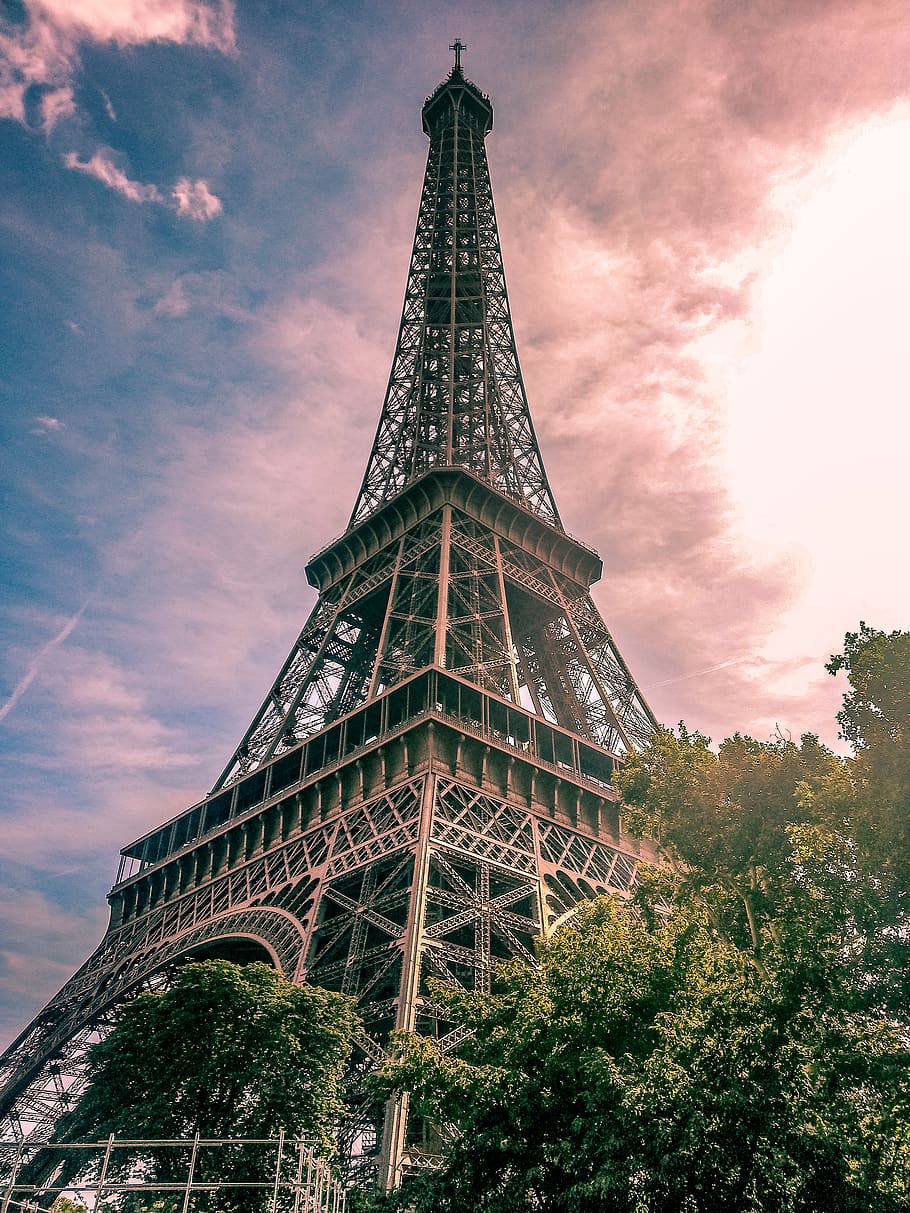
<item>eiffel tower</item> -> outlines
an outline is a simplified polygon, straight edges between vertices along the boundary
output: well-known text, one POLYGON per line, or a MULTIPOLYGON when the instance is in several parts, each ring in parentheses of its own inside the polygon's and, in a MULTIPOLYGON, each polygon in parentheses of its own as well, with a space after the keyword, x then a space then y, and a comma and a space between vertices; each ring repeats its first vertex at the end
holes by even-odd
MULTIPOLYGON (((0 1141, 47 1141, 84 1084, 85 1051, 107 1028, 116 1005, 190 957, 266 958, 291 978, 355 995, 365 1026, 354 1057, 354 1077, 381 1064, 393 1028, 415 1030, 454 1050, 463 1036, 428 990, 427 978, 485 991, 498 960, 518 956, 532 962, 534 937, 550 934, 585 898, 629 890, 644 845, 622 832, 613 772, 625 753, 649 740, 656 723, 588 592, 603 570, 596 552, 564 531, 538 449, 516 352, 485 149, 493 118, 491 102, 461 71, 461 42, 454 43, 455 66, 422 107, 429 150, 398 338, 376 437, 348 529, 310 560, 305 572, 319 599, 245 736, 206 799, 124 848, 110 899, 111 922, 98 948, 0 1059, 0 1141)), ((355 1101, 342 1145, 351 1159, 390 1188, 437 1147, 432 1128, 408 1113, 406 1097, 385 1107, 355 1101)))

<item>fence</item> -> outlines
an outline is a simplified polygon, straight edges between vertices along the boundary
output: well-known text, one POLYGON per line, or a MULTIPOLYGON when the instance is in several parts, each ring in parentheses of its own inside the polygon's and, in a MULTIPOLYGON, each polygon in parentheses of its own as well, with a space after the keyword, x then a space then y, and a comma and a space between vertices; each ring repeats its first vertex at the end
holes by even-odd
POLYGON ((100 1142, 0 1144, 0 1213, 40 1213, 49 1209, 57 1197, 64 1196, 93 1213, 216 1213, 226 1206, 248 1213, 346 1213, 346 1190, 310 1141, 285 1137, 283 1133, 276 1139, 237 1138, 136 1140, 112 1137, 100 1142))

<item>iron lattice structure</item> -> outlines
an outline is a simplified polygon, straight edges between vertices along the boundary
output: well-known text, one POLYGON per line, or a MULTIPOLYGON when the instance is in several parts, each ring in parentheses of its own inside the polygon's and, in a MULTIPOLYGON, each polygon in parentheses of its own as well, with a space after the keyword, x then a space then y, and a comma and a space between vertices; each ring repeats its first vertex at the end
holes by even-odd
POLYGON ((361 1096, 361 1076, 381 1063, 392 1028, 418 1030, 454 1050, 462 1036, 427 990, 430 975, 477 991, 487 989, 497 961, 516 955, 532 961, 534 938, 551 932, 579 902, 603 892, 626 893, 634 881, 642 844, 621 832, 614 765, 650 737, 656 724, 588 591, 603 571, 597 554, 564 531, 546 478, 523 387, 512 328, 484 146, 493 121, 490 101, 461 73, 458 43, 455 68, 423 105, 423 128, 431 141, 398 340, 378 429, 348 530, 310 561, 306 572, 319 600, 251 726, 207 798, 124 849, 107 932, 99 947, 0 1060, 1 1135, 10 1141, 47 1140, 84 1083, 85 1053, 119 1002, 190 956, 266 956, 287 975, 355 995, 365 1024, 350 1076, 351 1113, 341 1144, 350 1161, 392 1187, 408 1169, 425 1165, 439 1145, 429 1127, 408 1114, 407 1099, 374 1107, 361 1096))

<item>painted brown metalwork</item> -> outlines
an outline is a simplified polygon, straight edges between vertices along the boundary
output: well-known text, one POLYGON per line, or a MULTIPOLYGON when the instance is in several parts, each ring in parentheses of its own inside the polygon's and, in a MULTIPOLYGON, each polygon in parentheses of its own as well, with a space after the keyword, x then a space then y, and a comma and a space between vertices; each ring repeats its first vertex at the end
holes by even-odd
POLYGON ((548 482, 530 418, 512 330, 484 142, 492 126, 492 104, 462 73, 456 41, 456 66, 423 106, 423 123, 430 145, 398 341, 375 440, 348 530, 311 560, 306 573, 320 597, 259 712, 207 798, 124 849, 107 933, 96 951, 0 1060, 0 1141, 46 1141, 84 1084, 85 1050, 105 1030, 113 1007, 190 956, 266 957, 294 980, 311 981, 355 996, 365 1023, 348 1082, 350 1112, 340 1143, 350 1165, 390 1186, 432 1159, 440 1131, 408 1115, 407 1098, 383 1108, 366 1099, 361 1077, 381 1063, 392 1029, 418 1030, 453 1050, 464 1036, 428 990, 430 976, 471 989, 488 989, 497 962, 516 955, 533 962, 535 937, 553 932, 581 901, 606 891, 624 895, 634 881, 642 844, 623 833, 612 773, 626 752, 647 742, 656 724, 588 591, 602 572, 597 553, 564 532, 548 482))

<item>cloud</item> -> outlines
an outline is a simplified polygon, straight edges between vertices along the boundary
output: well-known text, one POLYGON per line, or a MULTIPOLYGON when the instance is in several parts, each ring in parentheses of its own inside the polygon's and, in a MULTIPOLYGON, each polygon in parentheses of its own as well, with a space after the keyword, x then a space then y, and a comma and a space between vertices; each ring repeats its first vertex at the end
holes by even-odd
POLYGON ((71 115, 75 112, 75 104, 73 90, 68 86, 53 89, 44 94, 41 101, 42 125, 49 133, 60 120, 71 115))
POLYGON ((233 25, 234 7, 231 0, 213 0, 209 3, 192 0, 118 0, 115 4, 99 3, 95 0, 36 0, 33 7, 38 20, 43 19, 60 31, 71 33, 74 38, 99 42, 110 41, 121 47, 156 41, 205 46, 227 53, 233 52, 236 44, 233 25))
POLYGON ((182 317, 190 310, 191 304, 187 297, 183 279, 177 278, 173 282, 164 295, 157 300, 153 307, 154 314, 172 317, 182 317))
POLYGON ((64 892, 58 886, 56 899, 26 884, 9 879, 0 890, 0 917, 4 923, 4 942, 0 949, 0 1049, 16 1036, 23 1026, 23 1009, 33 1014, 73 974, 74 958, 85 954, 87 938, 100 937, 105 925, 104 903, 80 904, 76 914, 72 902, 72 890, 81 882, 76 879, 63 879, 64 892))
POLYGON ((222 201, 210 191, 206 182, 202 180, 191 181, 184 177, 178 180, 171 193, 177 204, 177 213, 196 220, 210 220, 222 212, 222 201))
POLYGON ((30 661, 26 672, 0 709, 0 721, 6 717, 41 673, 41 702, 35 705, 36 714, 52 708, 55 720, 54 753, 40 756, 43 768, 73 771, 74 767, 115 775, 118 771, 139 772, 172 770, 196 761, 184 748, 182 731, 162 722, 150 703, 142 675, 108 652, 88 644, 67 646, 52 664, 47 661, 49 654, 63 644, 85 612, 85 606, 30 661))
MULTIPOLYGON (((820 668, 838 637, 816 636, 820 652, 802 652, 799 679, 769 646, 788 611, 806 598, 818 539, 785 524, 758 545, 746 525, 740 484, 730 478, 725 452, 729 381, 738 358, 761 336, 761 287, 793 228, 801 179, 848 130, 869 122, 910 90, 910 33, 904 4, 892 0, 865 3, 720 5, 700 0, 652 0, 643 6, 583 4, 565 42, 539 38, 525 48, 529 69, 508 78, 490 147, 504 252, 523 368, 545 459, 566 524, 601 550, 606 573, 594 594, 628 661, 663 719, 686 718, 721 736, 735 727, 765 729, 769 715, 799 731, 832 717, 837 693, 820 668), (727 666, 731 652, 748 658, 727 666)), ((757 464, 755 477, 773 494, 775 458, 757 464)), ((781 432, 766 434, 769 453, 782 441, 781 432)), ((803 477, 815 474, 810 446, 803 477)), ((780 395, 784 385, 767 383, 764 390, 780 395)))
MULTIPOLYGON (((32 429, 31 433, 40 435, 54 432, 58 432, 65 428, 65 423, 59 419, 54 417, 42 415, 37 415, 32 419, 36 424, 36 428, 32 429)), ((72 326, 76 332, 79 326, 72 326)))
POLYGON ((97 149, 88 161, 82 161, 75 152, 67 152, 62 159, 68 168, 94 177, 113 190, 129 200, 138 203, 153 203, 172 207, 178 214, 197 221, 206 221, 215 217, 222 212, 222 204, 219 198, 211 193, 206 182, 202 180, 192 182, 187 178, 181 178, 171 192, 170 199, 163 194, 156 185, 138 182, 129 178, 125 172, 114 163, 113 154, 109 149, 97 149))
POLYGON ((57 95, 57 101, 43 103, 42 124, 47 131, 65 114, 71 113, 71 88, 79 63, 80 43, 112 43, 122 48, 156 42, 207 47, 228 55, 236 50, 233 0, 120 0, 116 3, 100 3, 96 0, 30 0, 25 21, 0 25, 0 116, 26 123, 26 95, 35 87, 49 90, 47 96, 57 95))
POLYGON ((200 322, 204 324, 218 318, 224 318, 244 328, 255 321, 249 301, 247 283, 230 272, 219 270, 184 273, 172 278, 167 286, 156 285, 152 295, 157 297, 152 309, 155 316, 182 317, 192 310, 196 312, 200 322))
MULTIPOLYGON (((315 599, 301 571, 308 557, 346 524, 369 447, 368 431, 377 416, 379 385, 387 371, 388 345, 363 334, 351 318, 315 298, 282 297, 250 322, 248 352, 271 366, 274 385, 269 392, 240 390, 224 399, 218 424, 188 424, 185 416, 162 410, 157 418, 174 456, 162 475, 160 500, 108 554, 109 573, 131 586, 130 659, 146 672, 150 694, 179 698, 232 717, 223 744, 232 747, 241 735, 315 599)), ((164 296, 180 316, 181 299, 210 307, 226 287, 211 276, 188 276, 164 296)), ((237 314, 230 298, 218 302, 220 314, 237 314)))
MULTIPOLYGON (((0 723, 9 714, 34 681, 49 654, 66 640, 79 622, 86 608, 87 602, 68 620, 55 636, 50 639, 30 660, 25 673, 20 679, 6 700, 0 707, 0 723)), ((39 418, 40 421, 55 422, 54 418, 39 418)), ((55 428, 61 424, 59 422, 49 427, 55 428)))
POLYGON ((81 161, 75 152, 67 152, 63 158, 67 167, 94 177, 113 190, 131 201, 164 203, 165 199, 155 185, 142 183, 131 180, 124 171, 114 164, 110 154, 103 149, 99 149, 85 162, 81 161))

